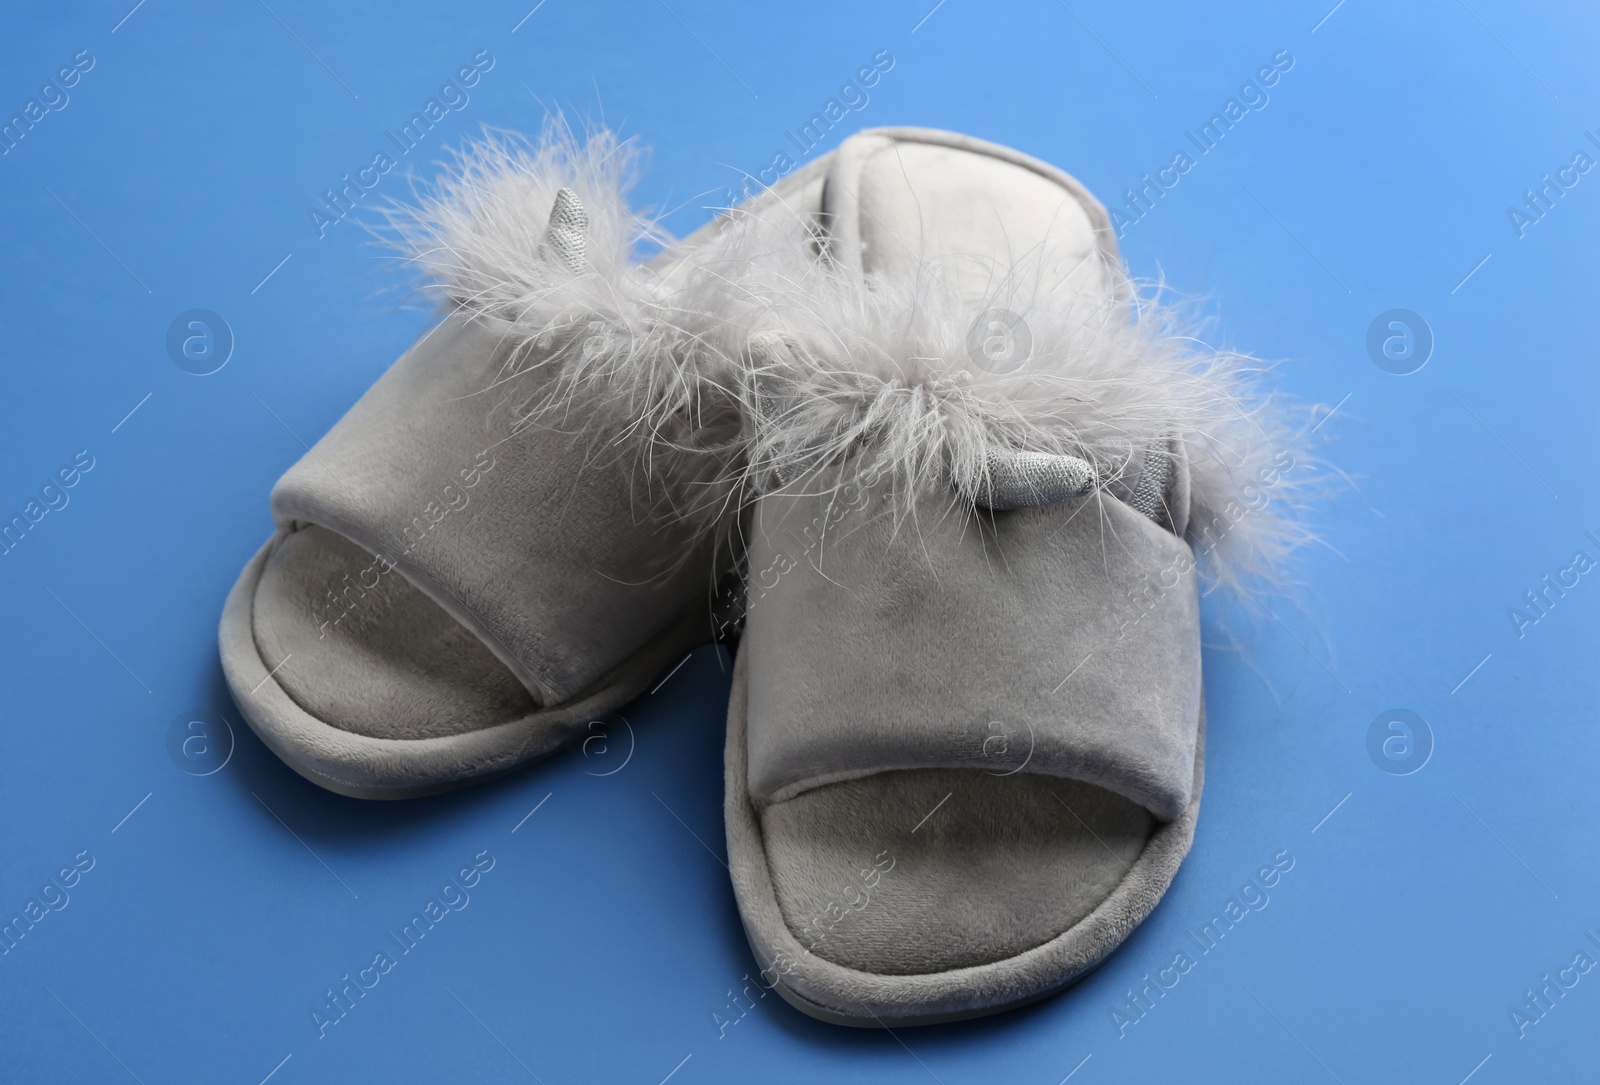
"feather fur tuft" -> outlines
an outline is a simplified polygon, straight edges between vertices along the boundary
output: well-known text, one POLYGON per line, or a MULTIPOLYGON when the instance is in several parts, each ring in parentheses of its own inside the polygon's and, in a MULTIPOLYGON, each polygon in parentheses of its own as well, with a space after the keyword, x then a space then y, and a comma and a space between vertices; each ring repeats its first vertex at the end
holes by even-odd
POLYGON ((1188 535, 1211 585, 1270 585, 1283 577, 1287 554, 1313 537, 1300 514, 1317 477, 1300 421, 1310 413, 1267 391, 1265 366, 1248 356, 1209 348, 1191 332, 1189 314, 1158 285, 1138 285, 1107 269, 1118 288, 1105 297, 1051 297, 1025 274, 1000 283, 978 304, 963 298, 933 262, 902 282, 843 273, 826 259, 814 224, 796 216, 750 216, 721 233, 714 250, 696 254, 695 309, 719 317, 701 333, 723 355, 742 359, 740 385, 746 427, 742 489, 751 492, 851 460, 866 477, 888 478, 891 509, 908 518, 912 496, 932 491, 972 495, 992 492, 997 459, 1041 454, 1087 460, 1097 481, 1091 500, 1129 499, 1149 451, 1177 440, 1189 465, 1188 535), (988 330, 974 322, 987 313, 1011 345, 997 354, 984 347, 988 330))
POLYGON ((446 304, 509 321, 520 346, 502 379, 533 379, 539 393, 523 397, 519 424, 565 426, 607 447, 636 449, 649 492, 699 533, 730 531, 740 505, 774 485, 853 460, 865 474, 888 478, 891 505, 908 514, 913 496, 936 488, 976 516, 970 495, 996 492, 995 464, 1013 453, 1081 458, 1091 468, 1094 501, 1130 498, 1149 449, 1179 445, 1189 467, 1188 537, 1212 583, 1237 586, 1280 578, 1288 552, 1313 537, 1299 514, 1318 476, 1303 435, 1311 414, 1267 391, 1265 367, 1247 356, 1209 348, 1185 327, 1187 314, 1160 287, 1123 282, 1105 298, 1048 296, 1022 274, 997 284, 980 307, 962 298, 934 264, 902 282, 846 275, 828 261, 816 221, 797 213, 735 211, 685 245, 627 205, 639 155, 605 131, 581 140, 557 117, 532 141, 492 131, 465 148, 412 206, 391 206, 386 220, 397 246, 446 304), (1026 340, 1026 349, 1003 365, 982 346, 987 336, 973 325, 978 310, 1004 313, 1003 329, 1026 340), (638 258, 651 247, 664 250, 647 264, 638 258))
POLYGON ((673 238, 652 218, 629 207, 628 194, 638 174, 640 151, 604 130, 580 138, 561 117, 551 117, 535 140, 489 130, 456 153, 436 182, 416 189, 412 202, 387 207, 383 235, 422 279, 423 289, 446 307, 510 322, 511 360, 492 380, 514 415, 513 427, 548 426, 592 443, 596 455, 637 455, 635 497, 653 512, 688 523, 692 534, 726 529, 728 464, 739 430, 735 397, 715 394, 717 359, 685 337, 684 327, 699 320, 664 298, 659 273, 673 262, 673 238), (647 263, 639 259, 652 249, 666 250, 647 263))

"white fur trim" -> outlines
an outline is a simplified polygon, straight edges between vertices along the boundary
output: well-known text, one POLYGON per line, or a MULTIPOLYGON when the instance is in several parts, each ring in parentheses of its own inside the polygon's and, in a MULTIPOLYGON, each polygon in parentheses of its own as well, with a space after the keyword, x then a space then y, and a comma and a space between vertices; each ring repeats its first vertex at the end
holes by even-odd
POLYGON ((1092 467, 1096 500, 1130 497, 1147 451, 1176 440, 1188 466, 1189 505, 1177 515, 1214 581, 1233 583, 1278 572, 1288 550, 1312 537, 1297 514, 1314 472, 1289 407, 1263 389, 1263 366, 1247 356, 1208 348, 1186 330, 1159 290, 1124 288, 1099 301, 1040 295, 1031 283, 1001 282, 980 308, 1014 313, 1032 344, 1022 365, 999 367, 973 346, 974 312, 931 266, 907 281, 851 278, 828 263, 815 222, 801 214, 750 216, 740 211, 706 243, 679 248, 652 220, 629 209, 626 194, 638 160, 634 148, 601 131, 581 143, 558 117, 532 142, 493 132, 464 149, 415 207, 391 207, 389 221, 404 252, 451 305, 497 314, 523 330, 529 347, 515 364, 559 366, 533 417, 560 420, 577 402, 604 411, 642 451, 649 475, 666 480, 676 514, 725 530, 739 501, 828 464, 859 456, 864 471, 893 478, 902 497, 936 485, 964 495, 993 492, 992 464, 1014 453, 1080 457, 1092 467), (555 218, 568 233, 576 219, 556 205, 561 189, 571 189, 588 220, 582 236, 583 271, 573 271, 571 236, 560 245, 542 243, 555 218), (642 244, 665 247, 660 266, 676 266, 670 300, 635 252, 642 244))
POLYGON ((492 130, 463 147, 433 184, 419 187, 412 205, 392 205, 386 214, 389 239, 446 307, 484 312, 511 322, 526 348, 514 351, 500 382, 536 367, 550 367, 552 377, 539 398, 520 407, 524 423, 579 429, 573 436, 640 452, 639 469, 652 500, 665 501, 675 516, 697 519, 708 530, 727 526, 729 457, 737 449, 737 397, 712 394, 719 385, 712 371, 731 372, 730 366, 694 342, 692 328, 706 320, 683 309, 684 299, 663 300, 654 263, 639 263, 640 248, 665 247, 659 266, 671 265, 673 240, 652 218, 629 208, 627 195, 638 169, 639 150, 604 130, 579 139, 561 117, 551 117, 535 140, 492 130))
POLYGON ((697 254, 696 308, 719 316, 705 334, 727 356, 743 360, 746 484, 752 490, 855 457, 865 475, 894 478, 893 494, 907 496, 934 487, 981 496, 1005 480, 991 477, 995 461, 1020 453, 1081 457, 1098 479, 1092 500, 1131 497, 1147 452, 1176 440, 1188 464, 1189 508, 1176 512, 1212 581, 1238 585, 1249 579, 1276 579, 1289 550, 1312 537, 1297 513, 1314 474, 1291 405, 1263 390, 1264 366, 1245 355, 1208 348, 1182 324, 1180 310, 1162 300, 1162 292, 1123 280, 1105 299, 1047 296, 1032 282, 999 282, 981 305, 963 301, 932 264, 900 282, 846 274, 821 256, 814 223, 795 217, 750 219, 723 234, 716 250, 697 254), (998 366, 973 344, 976 315, 996 309, 1016 316, 1030 343, 1025 357, 998 366))

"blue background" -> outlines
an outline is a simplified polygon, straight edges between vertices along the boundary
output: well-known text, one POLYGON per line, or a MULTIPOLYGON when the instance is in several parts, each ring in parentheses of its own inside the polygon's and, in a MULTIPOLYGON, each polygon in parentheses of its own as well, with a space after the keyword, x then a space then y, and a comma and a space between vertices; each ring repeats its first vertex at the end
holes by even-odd
MULTIPOLYGON (((280 1082, 462 1079, 472 1081, 966 1081, 1497 1082, 1591 1078, 1600 1047, 1600 969, 1587 975, 1520 1037, 1509 1013, 1600 931, 1595 654, 1600 574, 1588 574, 1521 636, 1508 611, 1600 534, 1593 460, 1600 171, 1588 173, 1521 237, 1507 213, 1600 130, 1600 16, 1579 4, 1296 2, 1174 6, 957 0, 760 7, 704 3, 338 4, 125 2, 5 15, 0 42, 0 116, 10 116, 80 49, 96 60, 66 103, 0 159, 0 514, 16 515, 79 449, 96 465, 0 564, 6 741, 0 761, 0 912, 9 917, 80 851, 95 859, 69 899, 0 959, 0 1076, 9 1081, 280 1082), (402 166, 428 178, 438 154, 484 124, 531 130, 546 105, 609 124, 655 148, 639 197, 688 232, 880 49, 896 63, 818 151, 860 126, 918 124, 967 131, 1062 164, 1113 205, 1282 49, 1294 67, 1122 240, 1132 270, 1204 298, 1219 341, 1277 360, 1280 388, 1338 409, 1319 431, 1350 484, 1313 513, 1326 544, 1302 556, 1294 598, 1208 628, 1209 781, 1194 850, 1159 909, 1106 965, 1063 996, 996 1019, 886 1034, 819 1025, 767 995, 738 1018, 729 995, 755 973, 723 866, 721 763, 726 657, 709 646, 625 714, 632 727, 503 781, 436 799, 376 805, 323 793, 279 764, 242 725, 221 679, 214 634, 225 591, 269 530, 268 488, 425 327, 353 215, 318 237, 307 210, 481 49, 495 66, 402 166), (474 855, 495 859, 470 899, 319 1040, 310 1012, 474 855), (1120 1037, 1112 1011, 1279 850, 1295 861, 1270 898, 1120 1037), (168 358, 167 325, 194 307, 221 314, 237 341, 225 368, 197 378, 168 358), (1402 377, 1376 366, 1365 344, 1374 317, 1398 307, 1420 314, 1436 343, 1424 368, 1402 377), (1410 776, 1368 750, 1372 721, 1399 707, 1426 720, 1432 756, 1410 776), (229 719, 237 741, 223 768, 168 753, 173 720, 229 719)), ((408 191, 397 171, 366 202, 408 191)))

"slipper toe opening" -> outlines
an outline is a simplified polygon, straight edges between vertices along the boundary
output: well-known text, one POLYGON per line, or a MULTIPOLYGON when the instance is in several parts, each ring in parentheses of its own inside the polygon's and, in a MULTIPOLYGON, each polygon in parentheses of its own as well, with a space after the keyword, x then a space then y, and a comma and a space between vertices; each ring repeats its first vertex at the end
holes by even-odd
POLYGON ((333 728, 377 739, 422 739, 459 735, 519 719, 537 710, 538 702, 481 640, 391 566, 337 532, 314 525, 301 525, 277 539, 256 584, 250 623, 255 646, 274 683, 308 714, 333 728))
POLYGON ((1149 812, 1127 799, 1092 784, 1031 773, 1002 776, 968 769, 914 769, 890 772, 822 786, 760 811, 759 819, 775 894, 786 925, 799 943, 815 955, 853 970, 887 976, 928 974, 997 963, 1043 945, 1074 927, 1107 899, 1130 870, 1158 824, 1149 812))

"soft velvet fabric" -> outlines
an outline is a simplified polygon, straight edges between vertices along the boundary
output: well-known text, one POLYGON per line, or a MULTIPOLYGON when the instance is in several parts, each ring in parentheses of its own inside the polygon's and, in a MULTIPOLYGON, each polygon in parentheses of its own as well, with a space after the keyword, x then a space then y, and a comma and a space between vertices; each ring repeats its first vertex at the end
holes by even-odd
MULTIPOLYGON (((997 1012, 1061 990, 1105 958, 1156 906, 1190 847, 1199 805, 1204 754, 1196 589, 1192 556, 1167 523, 1137 513, 1110 490, 1046 508, 979 513, 932 457, 910 476, 892 469, 852 485, 850 456, 833 473, 779 472, 786 486, 761 500, 750 523, 748 627, 735 670, 725 761, 729 863, 740 911, 765 984, 812 1016, 847 1025, 915 1025, 997 1012)), ((1112 289, 1088 254, 1117 262, 1104 210, 1071 178, 1015 152, 946 133, 899 129, 851 137, 837 151, 824 194, 825 248, 841 266, 906 279, 936 262, 955 271, 968 299, 1014 268, 1056 284, 1070 313, 1077 297, 1112 289)), ((880 431, 869 426, 849 440, 869 446, 880 431)), ((873 462, 873 448, 852 448, 856 463, 873 462)))
POLYGON ((492 317, 448 318, 401 358, 278 483, 271 494, 274 519, 283 527, 308 521, 336 531, 385 559, 470 630, 545 704, 560 704, 591 684, 710 591, 710 563, 704 554, 681 560, 683 549, 669 528, 646 519, 648 486, 637 477, 641 465, 607 439, 613 427, 582 417, 543 419, 518 427, 522 405, 536 396, 549 371, 530 367, 535 358, 512 359, 501 345, 508 328, 492 317))
MULTIPOLYGON (((268 563, 281 551, 289 534, 281 532, 267 541, 244 569, 227 597, 218 631, 222 668, 239 710, 263 742, 297 773, 329 790, 363 799, 401 799, 437 793, 495 776, 551 752, 587 733, 587 723, 622 705, 650 686, 660 673, 706 637, 704 616, 694 607, 572 700, 502 719, 491 693, 492 715, 462 720, 463 704, 484 702, 483 690, 449 710, 450 727, 428 727, 424 713, 435 701, 450 697, 440 673, 413 676, 406 685, 431 687, 430 700, 395 702, 400 689, 389 691, 391 712, 385 715, 361 710, 351 717, 341 715, 350 698, 360 697, 375 679, 360 651, 341 651, 313 663, 325 683, 314 697, 306 697, 304 678, 289 680, 285 673, 307 661, 295 656, 265 656, 254 630, 260 588, 268 563), (339 707, 343 727, 307 710, 307 703, 318 708, 339 707), (368 730, 351 729, 351 718, 368 730)), ((416 628, 394 630, 395 637, 418 636, 416 628)), ((412 645, 406 651, 427 650, 425 645, 412 645)))
POLYGON ((309 714, 343 730, 384 738, 409 740, 459 734, 515 720, 539 708, 526 689, 474 634, 393 569, 385 573, 376 558, 337 533, 311 524, 278 538, 254 595, 251 628, 260 656, 279 666, 272 679, 309 714))
POLYGON ((750 657, 750 786, 757 803, 778 802, 823 784, 896 769, 947 768, 1054 775, 1097 784, 1171 821, 1189 806, 1200 690, 1198 602, 1194 565, 1182 540, 1115 499, 1070 501, 1041 508, 974 514, 953 492, 930 491, 902 523, 882 511, 884 483, 836 486, 838 475, 802 479, 761 501, 750 546, 751 587, 745 649, 750 657), (764 585, 761 570, 784 570, 764 585))
MULTIPOLYGON (((752 662, 742 651, 735 666, 725 759, 727 786, 725 809, 730 870, 745 930, 761 970, 760 981, 812 1016, 844 1025, 894 1027, 968 1018, 1027 1003, 1063 989, 1104 960, 1146 918, 1163 896, 1191 845, 1199 809, 1204 767, 1204 718, 1200 719, 1189 806, 1177 819, 1157 827, 1114 885, 1080 920, 1048 940, 1019 953, 981 963, 910 974, 879 972, 830 959, 792 929, 776 887, 785 864, 771 855, 801 840, 812 855, 822 854, 831 817, 810 831, 799 824, 773 831, 772 810, 763 815, 748 797, 747 682, 752 662), (795 837, 777 835, 792 828, 795 837)), ((964 875, 956 863, 945 864, 943 874, 968 898, 983 894, 996 872, 975 868, 964 875)), ((852 865, 814 869, 809 878, 842 881, 855 872, 852 865)), ((902 940, 933 939, 944 930, 916 929, 901 921, 896 927, 902 940)), ((1006 847, 1009 838, 1003 831, 989 839, 992 848, 1006 847)), ((1035 901, 1036 910, 1059 909, 1061 903, 1035 901)), ((1005 912, 993 910, 993 927, 1004 925, 1005 912)), ((1003 808, 990 812, 997 822, 1006 815, 1003 808)), ((874 844, 863 832, 861 844, 874 844)))
POLYGON ((760 826, 775 890, 787 926, 813 954, 850 968, 889 975, 918 975, 980 965, 1018 955, 1048 942, 1086 917, 1115 890, 1159 823, 1138 805, 1093 785, 1025 772, 1003 776, 957 769, 902 770, 828 785, 760 810, 760 826))

